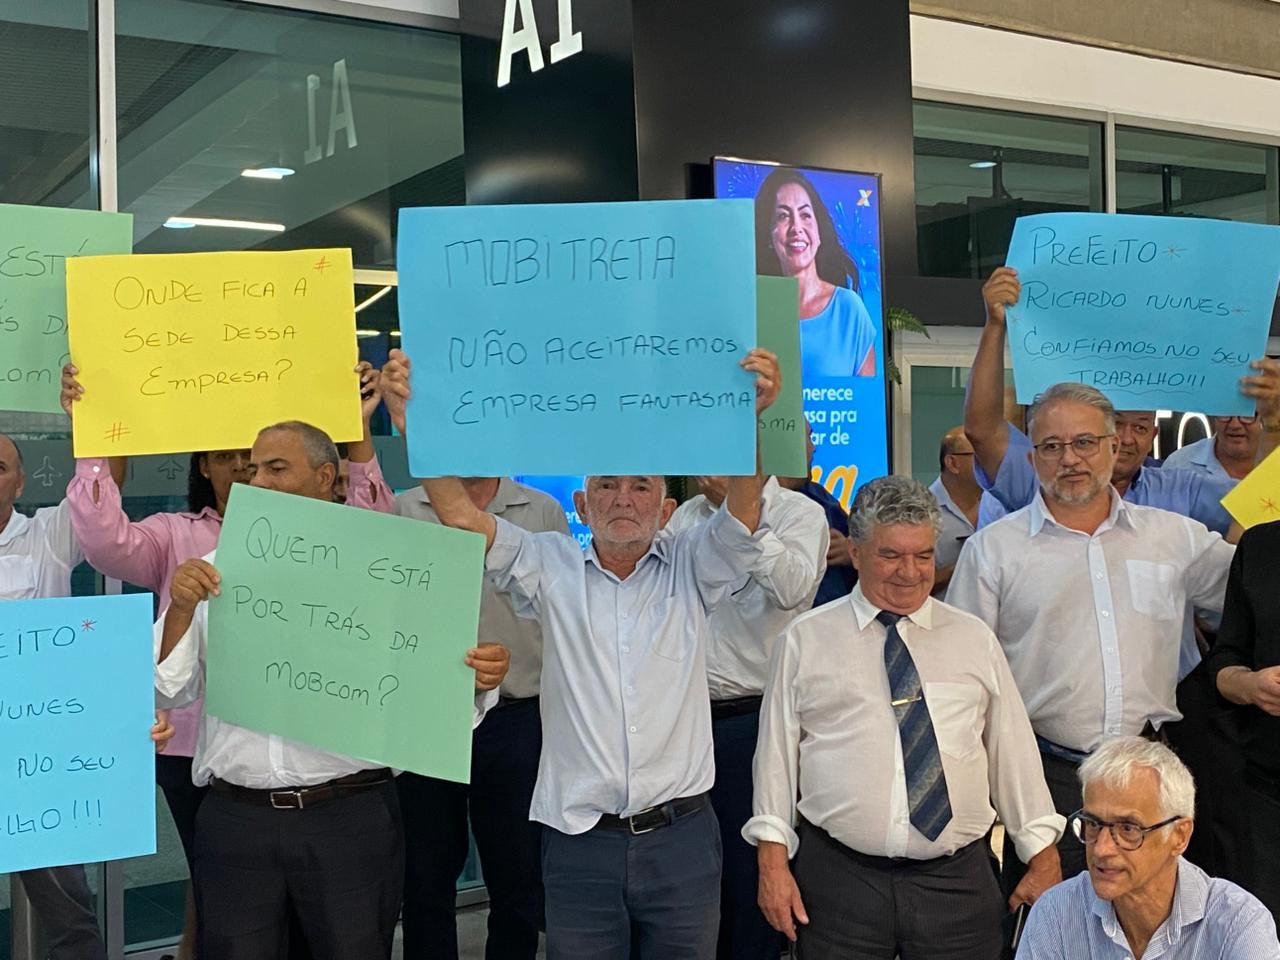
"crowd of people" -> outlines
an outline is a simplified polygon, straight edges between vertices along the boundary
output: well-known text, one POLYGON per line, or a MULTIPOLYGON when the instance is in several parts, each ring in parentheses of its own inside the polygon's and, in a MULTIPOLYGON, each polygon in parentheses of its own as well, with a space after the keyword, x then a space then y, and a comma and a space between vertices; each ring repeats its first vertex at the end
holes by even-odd
MULTIPOLYGON (((411 358, 395 350, 384 369, 356 368, 366 435, 341 452, 321 429, 294 420, 263 427, 250 449, 192 454, 189 510, 131 521, 122 508, 123 462, 81 459, 62 503, 27 517, 13 510, 25 480, 18 445, 0 434, 0 599, 64 596, 79 561, 156 593, 157 773, 194 881, 182 956, 213 960, 388 958, 399 921, 405 957, 456 960, 455 889, 472 830, 489 894, 488 960, 533 960, 543 931, 551 960, 776 960, 788 948, 805 960, 1053 958, 1278 958, 1280 775, 1280 523, 1240 531, 1220 505, 1221 497, 1280 442, 1280 363, 1261 359, 1240 383, 1257 414, 1215 418, 1215 436, 1162 464, 1153 459, 1154 411, 1117 411, 1099 391, 1076 383, 1052 386, 1013 424, 1004 408, 1004 308, 1019 298, 1017 274, 1001 267, 983 287, 987 315, 960 425, 941 437, 936 483, 889 476, 862 485, 848 513, 817 483, 760 476, 697 477, 698 495, 677 506, 662 476, 588 476, 574 506, 593 536, 584 552, 551 497, 508 477, 437 477, 396 497, 379 470, 367 424, 381 402, 401 431, 413 385, 411 358), (467 786, 394 770, 225 722, 202 709, 209 598, 219 592, 216 544, 233 482, 471 530, 486 546, 478 637, 465 662, 476 673, 472 773, 467 786)), ((22 876, 58 960, 106 960, 81 867, 56 867, 22 876)), ((740 362, 756 379, 758 413, 781 389, 776 357, 757 348, 740 362)), ((62 405, 74 417, 80 371, 65 368, 62 405)))

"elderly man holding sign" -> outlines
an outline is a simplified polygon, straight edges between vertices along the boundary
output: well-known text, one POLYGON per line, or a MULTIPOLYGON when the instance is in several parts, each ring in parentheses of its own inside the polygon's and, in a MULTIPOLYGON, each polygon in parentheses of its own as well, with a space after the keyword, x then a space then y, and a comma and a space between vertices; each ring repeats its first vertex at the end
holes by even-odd
MULTIPOLYGON (((193 765, 195 783, 212 787, 197 816, 194 882, 201 921, 199 954, 203 960, 234 960, 279 956, 284 948, 292 909, 313 954, 339 960, 363 960, 390 955, 403 882, 403 832, 390 769, 233 724, 206 713, 203 717, 193 765)), ((204 691, 209 597, 220 592, 221 579, 210 555, 184 562, 173 574, 169 607, 156 626, 157 659, 156 686, 161 699, 176 706, 196 700, 204 691)), ((338 453, 327 434, 307 424, 291 421, 263 429, 252 448, 249 467, 252 486, 331 502, 338 469, 338 453)), ((493 691, 505 676, 509 657, 502 647, 492 645, 470 651, 466 661, 476 672, 476 690, 493 691)))
MULTIPOLYGON (((762 501, 763 476, 730 477, 725 502, 712 519, 677 535, 659 534, 674 509, 661 476, 592 476, 574 499, 591 530, 594 544, 585 554, 574 539, 557 533, 529 533, 475 507, 456 476, 423 481, 444 524, 481 533, 487 538, 487 575, 514 600, 518 613, 540 620, 544 641, 542 696, 544 745, 530 818, 544 823, 543 872, 547 901, 547 947, 551 960, 583 957, 652 960, 709 960, 716 952, 722 845, 707 795, 714 777, 705 657, 708 613, 757 562, 768 521, 762 501)), ((756 413, 765 410, 779 394, 780 377, 775 356, 756 348, 740 364, 756 376, 756 413)), ((402 427, 409 388, 410 358, 396 350, 384 370, 384 390, 394 423, 402 427)))

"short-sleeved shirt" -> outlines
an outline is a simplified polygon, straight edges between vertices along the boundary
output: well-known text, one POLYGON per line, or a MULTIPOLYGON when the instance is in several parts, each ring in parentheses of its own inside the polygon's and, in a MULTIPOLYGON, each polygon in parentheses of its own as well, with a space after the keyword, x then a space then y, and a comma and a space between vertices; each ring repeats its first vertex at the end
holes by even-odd
POLYGON ((860 370, 875 342, 876 330, 866 306, 859 295, 851 289, 837 287, 824 310, 814 317, 800 321, 802 364, 802 376, 807 384, 815 378, 854 376, 860 370))
POLYGON ((929 487, 930 492, 938 503, 942 513, 942 528, 938 536, 935 554, 935 563, 939 570, 953 566, 958 558, 964 540, 975 532, 975 528, 963 511, 953 501, 940 476, 929 487))

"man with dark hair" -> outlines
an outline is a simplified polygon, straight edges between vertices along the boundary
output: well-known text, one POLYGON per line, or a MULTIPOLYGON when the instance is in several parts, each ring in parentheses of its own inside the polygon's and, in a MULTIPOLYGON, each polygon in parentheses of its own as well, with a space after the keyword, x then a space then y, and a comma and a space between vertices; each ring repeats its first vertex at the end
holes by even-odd
POLYGON ((941 439, 939 455, 939 476, 928 489, 940 506, 942 521, 935 556, 935 574, 934 595, 939 596, 944 592, 965 539, 973 533, 978 522, 979 506, 983 493, 974 476, 974 451, 962 427, 957 426, 947 431, 941 439))
MULTIPOLYGON (((333 960, 374 960, 390 956, 403 885, 403 835, 395 787, 388 769, 225 722, 205 712, 192 770, 195 783, 212 787, 197 813, 193 878, 200 923, 198 954, 204 960, 246 960, 283 954, 291 910, 313 954, 333 960)), ((159 698, 175 706, 191 702, 203 694, 208 627, 207 598, 219 591, 220 577, 214 565, 215 552, 178 566, 171 584, 171 603, 156 625, 156 685, 159 698)), ((252 448, 249 470, 253 486, 331 502, 338 463, 337 451, 327 434, 305 423, 290 421, 264 428, 252 448)), ((507 670, 507 652, 495 644, 471 649, 465 661, 476 671, 477 722, 507 670)))

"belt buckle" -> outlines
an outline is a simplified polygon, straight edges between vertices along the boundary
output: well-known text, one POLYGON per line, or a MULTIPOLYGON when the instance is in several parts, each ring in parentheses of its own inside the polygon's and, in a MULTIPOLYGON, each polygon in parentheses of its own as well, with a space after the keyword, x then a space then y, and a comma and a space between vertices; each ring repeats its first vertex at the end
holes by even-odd
POLYGON ((293 790, 291 791, 273 791, 269 796, 271 807, 278 810, 293 809, 304 810, 303 790, 293 790), (287 798, 289 802, 280 802, 277 798, 287 798))
POLYGON ((674 820, 674 816, 669 804, 665 804, 661 806, 640 812, 627 820, 629 833, 633 836, 640 836, 654 831, 662 827, 669 826, 674 820), (651 826, 638 830, 635 825, 639 817, 656 814, 661 817, 651 826))

